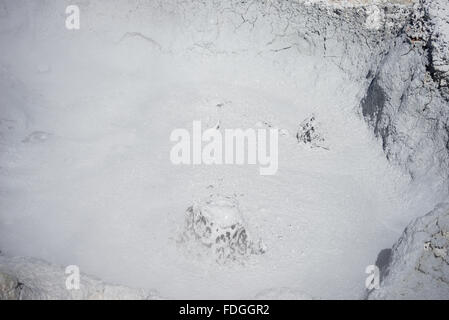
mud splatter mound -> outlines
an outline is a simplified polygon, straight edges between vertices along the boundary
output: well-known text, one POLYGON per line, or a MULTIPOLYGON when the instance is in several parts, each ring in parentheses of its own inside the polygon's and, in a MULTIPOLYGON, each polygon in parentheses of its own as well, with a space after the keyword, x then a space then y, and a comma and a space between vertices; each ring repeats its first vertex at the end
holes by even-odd
POLYGON ((247 256, 262 254, 267 250, 261 240, 254 242, 250 237, 245 226, 244 220, 240 211, 238 201, 233 197, 214 195, 191 206, 186 213, 185 229, 182 236, 182 242, 199 245, 207 254, 212 256, 219 263, 225 263, 233 261, 242 262, 247 256))
POLYGON ((311 148, 321 148, 329 151, 329 147, 326 142, 321 125, 317 120, 315 115, 312 115, 306 119, 300 124, 296 137, 299 143, 308 146, 311 148))

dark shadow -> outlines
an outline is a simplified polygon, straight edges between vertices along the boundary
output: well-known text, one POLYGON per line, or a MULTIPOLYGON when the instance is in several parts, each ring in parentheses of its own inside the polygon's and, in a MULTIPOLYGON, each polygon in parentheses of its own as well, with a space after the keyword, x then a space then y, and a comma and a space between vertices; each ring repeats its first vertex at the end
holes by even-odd
POLYGON ((388 273, 388 268, 391 262, 392 256, 392 248, 387 248, 389 249, 385 249, 381 250, 377 257, 375 264, 379 269, 380 273, 380 280, 381 282, 388 273))

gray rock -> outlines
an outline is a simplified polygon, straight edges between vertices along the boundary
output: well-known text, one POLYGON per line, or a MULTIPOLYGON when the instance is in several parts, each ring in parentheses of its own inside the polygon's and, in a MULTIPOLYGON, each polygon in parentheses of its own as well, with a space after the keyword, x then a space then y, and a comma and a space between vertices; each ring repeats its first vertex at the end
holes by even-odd
POLYGON ((23 284, 19 282, 17 278, 6 273, 0 272, 0 300, 19 300, 21 296, 21 291, 23 287, 23 284))
POLYGON ((409 225, 392 249, 387 271, 381 283, 380 288, 369 293, 368 299, 449 299, 449 203, 439 204, 432 212, 425 216, 417 219, 409 225))
POLYGON ((141 289, 136 289, 118 285, 108 284, 91 276, 81 273, 80 278, 80 286, 79 290, 67 290, 66 283, 67 276, 64 268, 33 258, 16 257, 12 258, 2 255, 0 258, 0 300, 8 299, 11 300, 129 300, 146 300, 161 299, 158 294, 152 291, 141 289))
POLYGON ((389 48, 381 54, 382 58, 375 70, 368 75, 370 81, 365 95, 360 104, 361 112, 366 120, 372 127, 375 135, 381 139, 384 150, 389 160, 404 167, 410 174, 414 178, 433 175, 443 185, 447 185, 449 173, 449 101, 443 84, 447 81, 446 76, 442 71, 449 66, 446 57, 448 50, 435 49, 440 47, 447 48, 447 39, 449 35, 449 27, 443 28, 441 20, 448 21, 444 10, 449 10, 447 4, 440 0, 434 1, 423 0, 414 6, 410 16, 410 21, 391 43, 389 48))

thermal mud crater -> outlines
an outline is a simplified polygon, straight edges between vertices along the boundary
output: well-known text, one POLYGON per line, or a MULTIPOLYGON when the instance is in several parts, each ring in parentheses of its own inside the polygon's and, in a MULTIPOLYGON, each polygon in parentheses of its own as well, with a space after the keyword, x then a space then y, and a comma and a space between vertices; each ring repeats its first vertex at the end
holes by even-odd
POLYGON ((402 299, 406 298, 449 299, 448 231, 449 107, 449 6, 446 0, 284 1, 141 1, 79 0, 81 30, 65 29, 67 1, 22 1, 0 1, 0 299, 402 299), (279 130, 278 170, 275 175, 261 176, 256 165, 172 165, 170 133, 177 128, 191 129, 194 120, 216 130, 275 128, 279 130), (67 291, 65 267, 76 265, 82 271, 80 290, 67 291), (380 270, 380 289, 367 290, 365 269, 376 264, 380 270))

